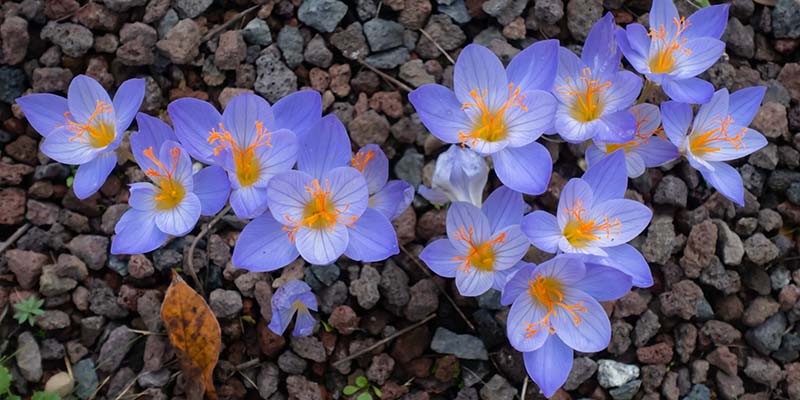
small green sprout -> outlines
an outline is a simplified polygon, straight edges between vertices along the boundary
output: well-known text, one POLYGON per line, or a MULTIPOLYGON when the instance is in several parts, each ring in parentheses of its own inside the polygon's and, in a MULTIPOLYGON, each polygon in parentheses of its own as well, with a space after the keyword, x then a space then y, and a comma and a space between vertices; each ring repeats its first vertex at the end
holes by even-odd
POLYGON ((17 320, 20 325, 24 325, 27 321, 31 327, 35 322, 35 317, 44 314, 42 307, 44 303, 44 299, 37 299, 35 296, 31 296, 26 299, 21 301, 14 305, 16 311, 13 318, 17 320))
POLYGON ((56 393, 51 392, 47 392, 37 391, 39 392, 35 392, 31 398, 31 400, 61 400, 60 396, 56 393))
POLYGON ((356 397, 356 400, 372 400, 373 398, 372 392, 378 398, 382 398, 382 392, 378 387, 370 383, 367 378, 363 376, 360 376, 355 379, 355 386, 351 385, 348 385, 343 388, 343 394, 347 396, 352 396, 359 393, 356 397))

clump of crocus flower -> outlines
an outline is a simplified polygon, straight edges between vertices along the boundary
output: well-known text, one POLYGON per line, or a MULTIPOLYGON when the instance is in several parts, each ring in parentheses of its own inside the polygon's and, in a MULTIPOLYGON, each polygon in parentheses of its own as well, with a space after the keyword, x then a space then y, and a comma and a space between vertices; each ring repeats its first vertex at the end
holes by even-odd
POLYGON ((272 317, 268 326, 270 330, 279 335, 283 334, 290 324, 295 314, 297 315, 292 333, 293 336, 307 336, 311 335, 316 324, 316 320, 310 311, 317 311, 318 305, 315 295, 311 292, 311 288, 305 282, 297 280, 289 280, 277 289, 271 300, 272 312, 272 317))
POLYGON ((443 205, 449 202, 464 201, 480 207, 482 202, 483 192, 487 182, 489 173, 489 168, 482 156, 472 151, 453 144, 452 146, 438 156, 433 174, 430 188, 420 185, 418 193, 433 204, 443 205))
POLYGON ((541 210, 537 210, 525 216, 521 224, 522 232, 526 235, 533 245, 546 252, 553 253, 575 253, 592 255, 609 259, 612 264, 633 277, 634 284, 641 287, 652 286, 652 275, 646 262, 639 252, 627 243, 641 233, 648 225, 652 216, 650 209, 636 201, 623 198, 627 187, 627 177, 624 152, 617 150, 589 168, 582 177, 569 180, 561 192, 556 216, 541 210))
POLYGON ((446 224, 448 238, 434 241, 423 250, 419 257, 435 272, 442 277, 455 277, 457 287, 462 296, 479 296, 491 288, 501 290, 505 285, 508 273, 512 271, 528 250, 529 245, 518 227, 526 207, 521 194, 501 186, 491 194, 481 209, 467 202, 454 202, 448 210, 446 224))
POLYGON ((649 31, 640 24, 628 24, 625 30, 620 29, 617 33, 619 46, 626 58, 636 70, 654 83, 660 85, 669 97, 677 101, 702 104, 709 101, 714 91, 713 85, 696 77, 714 64, 722 54, 725 48, 725 43, 719 40, 727 25, 729 4, 722 4, 702 8, 687 18, 681 17, 671 0, 653 0, 649 16, 649 31))
POLYGON ((526 264, 510 278, 503 294, 512 304, 507 321, 507 332, 511 345, 522 353, 527 372, 540 388, 546 397, 550 397, 566 380, 572 367, 574 351, 590 353, 604 350, 609 344, 611 333, 610 321, 599 301, 615 300, 623 296, 631 289, 631 278, 616 269, 586 261, 582 255, 562 254, 540 265, 526 264))
POLYGON ((593 139, 593 146, 588 147, 585 154, 587 164, 590 168, 607 154, 622 149, 625 155, 625 160, 628 177, 635 178, 644 174, 647 168, 658 167, 680 157, 680 151, 669 141, 661 128, 661 118, 659 108, 654 105, 645 103, 632 106, 631 111, 636 120, 636 128, 632 140, 624 143, 608 143, 593 139))
POLYGON ((716 92, 709 103, 702 105, 692 123, 692 109, 689 104, 668 101, 662 104, 662 110, 664 130, 670 141, 685 155, 691 166, 698 170, 707 182, 729 199, 744 207, 744 191, 742 179, 736 169, 725 162, 746 156, 766 146, 768 141, 761 133, 747 127, 756 114, 766 89, 765 87, 751 87, 729 94, 726 88, 716 92))
POLYGON ((614 143, 625 143, 633 137, 636 126, 635 118, 629 109, 639 94, 642 84, 641 78, 631 72, 619 70, 620 54, 616 42, 614 33, 616 28, 612 14, 608 13, 595 24, 589 33, 580 59, 568 49, 560 48, 558 55, 558 72, 554 84, 553 93, 559 101, 558 109, 555 118, 555 128, 561 137, 568 142, 577 143, 590 139, 614 143))
POLYGON ((447 143, 459 143, 483 156, 492 156, 495 171, 502 182, 511 189, 528 194, 542 194, 547 187, 552 169, 552 160, 547 149, 536 141, 542 134, 552 130, 552 116, 556 110, 556 101, 549 93, 556 75, 558 44, 557 40, 544 40, 536 43, 521 51, 505 69, 499 59, 487 48, 474 44, 464 47, 456 63, 454 74, 454 91, 437 84, 423 85, 408 95, 424 125, 438 138, 447 143))
POLYGON ((32 94, 16 100, 32 127, 45 138, 41 146, 42 153, 63 164, 79 165, 72 185, 75 195, 80 199, 87 198, 99 190, 117 163, 117 155, 115 151, 122 141, 125 131, 134 119, 144 97, 145 83, 143 79, 132 79, 124 82, 117 91, 112 102, 109 95, 97 81, 85 75, 79 75, 73 79, 69 86, 67 98, 51 94, 32 94))

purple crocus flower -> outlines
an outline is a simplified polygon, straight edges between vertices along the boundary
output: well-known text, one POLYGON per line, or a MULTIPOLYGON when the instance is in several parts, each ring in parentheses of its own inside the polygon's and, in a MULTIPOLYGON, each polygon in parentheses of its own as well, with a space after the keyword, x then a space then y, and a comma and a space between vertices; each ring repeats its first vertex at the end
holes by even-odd
POLYGON ((521 233, 519 225, 525 205, 521 194, 506 187, 500 187, 489 196, 482 208, 463 202, 453 202, 448 211, 446 225, 448 238, 434 241, 422 250, 420 257, 434 272, 443 277, 455 278, 457 287, 462 296, 479 296, 491 288, 502 290, 508 275, 502 271, 510 270, 520 261, 529 248, 529 244, 521 233))
POLYGON ((687 18, 679 16, 677 9, 671 0, 653 0, 649 16, 649 31, 640 24, 628 24, 625 30, 619 29, 616 34, 620 49, 634 68, 653 82, 662 86, 665 93, 675 101, 703 104, 709 101, 714 91, 713 85, 696 77, 714 64, 725 50, 725 44, 719 40, 727 24, 729 4, 722 4, 702 8, 687 18))
POLYGON ((692 109, 689 104, 668 101, 661 104, 664 130, 668 138, 686 157, 691 165, 701 173, 705 180, 727 198, 742 206, 744 205, 744 191, 742 179, 736 169, 724 162, 746 156, 766 146, 768 141, 761 133, 747 127, 757 112, 766 89, 765 87, 751 87, 729 94, 727 89, 722 89, 713 94, 710 102, 701 106, 692 124, 692 109))
POLYGON ((586 153, 586 161, 590 168, 603 157, 620 149, 624 150, 627 173, 628 177, 635 178, 644 174, 647 168, 657 167, 680 157, 680 153, 676 147, 666 139, 661 128, 661 118, 658 106, 650 104, 639 104, 632 107, 631 111, 636 119, 636 129, 633 139, 625 143, 608 143, 596 140, 592 141, 594 145, 587 148, 586 153))
POLYGON ((152 183, 134 183, 130 185, 130 209, 124 213, 116 226, 111 248, 112 254, 138 254, 155 250, 170 236, 183 236, 192 230, 201 215, 213 215, 225 206, 230 188, 224 170, 216 166, 207 167, 192 175, 192 164, 188 154, 182 147, 168 125, 160 120, 141 113, 136 117, 139 130, 130 136, 131 150, 135 159, 152 183))
POLYGON ((396 234, 388 218, 378 210, 368 207, 369 193, 367 182, 360 171, 347 165, 353 160, 350 144, 345 128, 335 115, 327 115, 312 127, 298 154, 298 170, 283 172, 270 181, 267 193, 270 212, 251 221, 239 236, 233 255, 234 266, 256 271, 271 271, 285 266, 300 256, 310 263, 320 265, 330 264, 343 254, 354 260, 372 262, 383 260, 399 252, 396 234))
POLYGON ((316 320, 309 310, 317 311, 318 305, 317 300, 310 288, 305 282, 298 280, 290 280, 276 290, 271 302, 272 308, 272 318, 268 326, 270 330, 279 335, 283 334, 290 324, 295 313, 297 316, 292 334, 294 336, 307 336, 311 335, 316 324, 316 320))
POLYGON ((433 204, 442 205, 449 202, 462 201, 467 202, 479 207, 481 206, 484 188, 488 180, 489 168, 484 158, 472 151, 453 144, 449 149, 441 154, 437 158, 430 188, 420 185, 418 193, 433 204))
POLYGON ((592 138, 607 142, 618 143, 630 140, 635 129, 635 118, 628 110, 640 92, 642 80, 632 72, 619 70, 620 55, 614 36, 616 27, 612 14, 608 13, 595 24, 589 33, 580 58, 566 48, 559 48, 559 64, 553 92, 559 101, 558 110, 555 117, 555 129, 564 140, 573 143, 579 143, 592 138))
POLYGON ((460 143, 482 155, 492 155, 496 174, 506 186, 517 191, 530 194, 539 194, 545 191, 552 169, 552 159, 544 146, 535 142, 543 133, 552 130, 552 117, 556 109, 556 101, 549 92, 555 77, 558 46, 557 40, 544 40, 531 45, 516 56, 505 70, 499 59, 487 48, 474 44, 465 47, 456 62, 454 74, 454 91, 440 85, 432 84, 422 86, 409 94, 409 98, 424 125, 438 138, 447 143, 460 143))
POLYGON ((602 159, 586 171, 582 178, 572 178, 562 190, 556 217, 540 209, 525 216, 521 224, 521 230, 536 247, 551 254, 560 252, 587 254, 607 258, 612 265, 633 277, 634 284, 641 287, 649 287, 653 282, 649 266, 638 251, 626 243, 634 238, 646 228, 652 216, 650 209, 638 202, 623 198, 627 185, 627 178, 624 151, 617 151, 602 159))
POLYGON ((116 150, 123 139, 124 133, 134 118, 144 97, 145 83, 143 79, 131 79, 124 82, 118 89, 112 101, 108 94, 98 82, 86 75, 79 75, 73 79, 69 86, 67 98, 51 94, 32 94, 16 100, 32 127, 45 138, 41 146, 42 153, 63 164, 79 165, 73 183, 73 189, 78 199, 85 199, 97 192, 113 169, 117 162, 116 150))
POLYGON ((273 106, 261 97, 251 94, 242 94, 232 99, 221 116, 211 104, 192 98, 185 98, 174 101, 167 107, 178 137, 193 157, 207 164, 221 165, 227 172, 232 188, 230 203, 238 218, 253 218, 263 214, 267 207, 267 185, 271 178, 277 174, 291 169, 296 160, 298 142, 321 116, 321 102, 319 94, 314 91, 302 91, 283 98, 273 106))
POLYGON ((368 144, 360 149, 351 159, 350 166, 360 171, 366 180, 369 196, 368 207, 376 210, 390 220, 396 219, 412 202, 414 195, 414 190, 412 186, 403 180, 388 180, 388 170, 389 164, 388 159, 383 151, 378 145, 368 144))
POLYGON ((537 266, 530 264, 524 267, 511 277, 502 294, 513 299, 507 322, 507 333, 512 346, 523 353, 524 364, 529 375, 547 397, 551 397, 566 380, 572 367, 574 350, 586 353, 597 352, 606 348, 610 340, 611 331, 609 319, 599 302, 617 299, 625 295, 631 288, 631 278, 616 269, 584 261, 581 255, 562 254, 537 266))

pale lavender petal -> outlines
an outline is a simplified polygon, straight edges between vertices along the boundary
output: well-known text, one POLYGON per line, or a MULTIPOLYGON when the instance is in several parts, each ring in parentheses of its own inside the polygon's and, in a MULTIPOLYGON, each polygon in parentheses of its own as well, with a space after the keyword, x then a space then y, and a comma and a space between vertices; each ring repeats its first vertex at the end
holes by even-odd
POLYGON ((391 223, 384 215, 377 211, 372 209, 367 209, 350 228, 349 235, 349 241, 345 251, 345 255, 353 260, 365 262, 373 262, 382 261, 390 257, 399 253, 399 250, 396 233, 391 223))
POLYGON ((631 277, 633 285, 638 287, 645 288, 653 285, 653 277, 649 265, 639 251, 629 244, 625 244, 617 246, 604 248, 608 256, 602 264, 610 266, 619 270, 631 277))
POLYGON ((201 206, 200 201, 194 193, 186 193, 184 199, 176 206, 169 210, 161 210, 156 213, 155 222, 159 230, 168 234, 175 236, 183 236, 190 232, 196 224, 201 214, 201 206))
POLYGON ((522 194, 502 185, 490 194, 481 208, 482 212, 487 216, 490 226, 492 232, 497 232, 511 225, 520 225, 525 208, 525 203, 523 199, 522 194))
POLYGON ((112 240, 111 249, 111 254, 140 254, 149 252, 154 250, 161 246, 167 239, 168 235, 160 231, 156 226, 153 213, 134 209, 129 209, 122 216, 115 227, 115 235, 112 240))
POLYGON ((563 298, 563 303, 572 306, 580 304, 584 307, 586 311, 576 311, 575 315, 560 309, 553 317, 553 322, 558 336, 566 345, 575 350, 586 353, 597 352, 605 349, 609 344, 611 332, 610 322, 602 306, 591 295, 571 287, 567 287, 562 290, 563 298))
POLYGON ((548 91, 552 89, 553 84, 557 68, 557 56, 559 45, 558 40, 553 39, 539 41, 529 46, 515 56, 509 64, 506 70, 509 81, 524 92, 535 90, 543 90, 548 91))
POLYGON ((620 29, 616 31, 616 36, 617 42, 621 50, 625 57, 638 72, 643 73, 649 72, 647 57, 649 50, 650 41, 646 30, 640 24, 629 24, 626 30, 620 29))
MULTIPOLYGON (((636 178, 642 175, 646 172, 646 166, 644 161, 640 153, 636 152, 630 152, 626 154, 626 173, 629 178, 636 178)), ((670 144, 670 146, 675 147, 670 144)))
POLYGON ((598 119, 588 122, 581 122, 572 117, 569 109, 566 105, 562 105, 557 111, 555 116, 554 125, 555 129, 564 140, 570 143, 581 143, 592 138, 600 132, 605 132, 609 130, 608 126, 604 120, 598 119))
MULTIPOLYGON (((68 91, 68 96, 67 100, 70 113, 73 120, 79 123, 86 123, 94 113, 98 105, 98 100, 108 105, 113 105, 111 100, 108 94, 102 86, 94 79, 85 75, 77 75, 71 82, 68 91)), ((109 121, 114 121, 111 117, 115 113, 101 113, 97 117, 109 121)))
POLYGON ((701 8, 687 18, 688 27, 682 36, 688 39, 699 38, 708 38, 719 39, 725 30, 728 19, 729 4, 720 4, 701 8))
POLYGON ((716 63, 716 62, 725 50, 725 43, 719 40, 710 38, 696 38, 689 40, 682 46, 692 53, 689 55, 682 53, 676 57, 675 66, 675 71, 671 74, 674 79, 679 80, 693 77, 703 72, 716 63))
POLYGON ((194 192, 201 202, 201 215, 210 216, 215 214, 221 210, 226 204, 230 191, 230 183, 224 170, 218 166, 210 166, 203 169, 193 175, 194 192))
POLYGON ((492 232, 488 220, 481 210, 473 205, 465 202, 453 202, 448 210, 446 221, 446 227, 448 236, 452 245, 460 252, 464 252, 471 248, 469 242, 468 238, 474 243, 482 243, 490 240, 492 232))
POLYGON ((392 220, 401 214, 412 203, 414 196, 414 190, 412 186, 406 182, 401 180, 391 180, 382 189, 370 197, 369 202, 369 207, 381 213, 389 219, 392 220))
POLYGON ((145 94, 146 84, 144 79, 129 79, 122 83, 115 94, 113 101, 115 111, 115 115, 117 119, 116 127, 119 132, 126 130, 130 125, 139 110, 145 94))
POLYGON ((417 191, 421 196, 431 203, 438 205, 444 205, 452 200, 443 192, 439 190, 435 189, 431 189, 422 185, 420 185, 417 191))
POLYGON ((45 139, 41 145, 41 151, 49 157, 59 162, 66 164, 78 165, 86 163, 92 160, 98 154, 98 150, 92 147, 87 141, 75 140, 71 140, 75 134, 63 128, 60 128, 53 131, 45 139))
POLYGON ((461 272, 456 274, 455 278, 456 286, 461 296, 468 297, 474 297, 479 296, 492 288, 494 281, 494 272, 490 271, 485 271, 475 268, 471 268, 466 272, 461 272))
POLYGON ((521 230, 532 244, 541 250, 550 253, 556 253, 558 250, 558 244, 562 236, 562 231, 559 227, 556 217, 542 210, 537 210, 525 216, 520 226, 521 230))
POLYGON ((322 100, 319 92, 312 90, 303 90, 291 94, 277 101, 272 107, 275 129, 287 129, 293 132, 297 137, 301 143, 313 126, 321 119, 322 113, 322 100))
POLYGON ((272 110, 268 102, 261 97, 253 94, 246 93, 235 96, 227 105, 222 116, 222 122, 233 138, 243 149, 254 141, 257 131, 257 123, 261 123, 265 127, 270 127, 274 126, 274 119, 272 110))
POLYGON ((724 196, 740 206, 744 207, 744 191, 742 179, 737 170, 725 162, 714 162, 709 163, 713 169, 701 168, 699 170, 706 181, 724 196))
POLYGON ((595 74, 601 74, 615 71, 618 67, 620 59, 615 36, 616 24, 612 15, 609 11, 599 20, 593 25, 584 44, 581 59, 584 64, 590 67, 595 74))
POLYGON ((374 194, 386 185, 388 178, 388 174, 389 164, 388 159, 383 151, 377 144, 368 144, 360 149, 354 157, 356 164, 351 163, 351 166, 361 171, 367 183, 370 194, 374 194))
POLYGON ((294 336, 298 336, 302 337, 311 335, 315 326, 317 321, 311 314, 308 310, 298 310, 294 328, 292 334, 294 336))
POLYGON ((659 127, 661 123, 661 116, 659 107, 653 104, 645 103, 641 103, 631 107, 631 112, 635 115, 637 122, 637 129, 638 133, 651 133, 656 131, 659 127))
POLYGON ((65 115, 68 111, 67 99, 53 94, 32 94, 16 99, 16 102, 20 107, 31 126, 42 136, 46 137, 59 126, 66 124, 66 119, 65 115))
POLYGON ((538 90, 525 93, 525 98, 522 102, 528 110, 517 107, 513 107, 505 113, 506 119, 507 138, 509 147, 519 147, 527 145, 537 139, 544 133, 552 130, 553 124, 553 116, 557 109, 558 103, 550 93, 545 91, 538 90))
POLYGON ((472 43, 464 48, 456 61, 453 78, 455 94, 459 102, 465 104, 475 103, 475 99, 470 95, 473 90, 479 95, 485 91, 485 101, 489 110, 498 110, 506 101, 508 97, 508 80, 503 65, 494 53, 485 47, 472 43))
POLYGON ((627 178, 625 156, 625 152, 620 149, 604 157, 595 164, 587 169, 581 179, 588 183, 592 190, 594 203, 599 203, 616 198, 623 198, 627 187, 627 178))
POLYGON ((640 156, 643 161, 644 166, 651 168, 658 167, 667 163, 680 157, 680 153, 674 144, 657 136, 651 136, 646 143, 641 144, 634 155, 640 156))
POLYGON ((597 264, 591 264, 586 262, 586 273, 584 277, 576 283, 574 287, 586 293, 598 301, 609 301, 619 299, 628 293, 632 288, 631 277, 619 270, 597 264))
POLYGON ((672 101, 666 101, 661 104, 661 108, 662 122, 665 134, 674 145, 679 148, 683 148, 689 127, 692 121, 692 110, 690 104, 672 101))
POLYGON ((494 234, 493 239, 500 237, 505 234, 504 240, 492 246, 494 250, 494 254, 495 258, 493 267, 495 271, 500 271, 512 268, 525 256, 530 246, 530 244, 527 239, 522 233, 518 225, 512 225, 494 234))
POLYGON ((138 131, 131 134, 130 138, 131 152, 142 170, 146 171, 149 167, 157 171, 158 166, 143 154, 149 148, 153 149, 154 155, 158 154, 163 143, 169 140, 176 141, 178 140, 169 125, 159 119, 140 112, 136 117, 138 127, 138 131))
POLYGON ((232 190, 230 196, 230 203, 233 210, 238 218, 249 219, 257 217, 263 214, 266 210, 268 206, 267 201, 267 189, 252 186, 236 188, 232 190))
POLYGON ((557 336, 551 336, 543 346, 536 351, 523 353, 523 360, 528 374, 537 385, 545 396, 549 398, 553 396, 560 387, 566 382, 573 365, 573 350, 562 342, 557 336))
POLYGON ((739 90, 729 95, 729 107, 728 111, 735 124, 742 126, 748 126, 758 111, 767 88, 764 86, 754 86, 739 90))
POLYGON ((270 182, 267 191, 269 210, 272 215, 275 219, 283 224, 289 224, 290 220, 298 224, 304 217, 303 213, 306 206, 312 199, 312 195, 305 189, 310 186, 313 180, 310 176, 302 172, 293 170, 276 175, 270 182))
POLYGON ((602 96, 605 108, 604 109, 605 112, 615 112, 630 107, 638 97, 642 87, 642 79, 635 74, 629 71, 619 71, 614 77, 606 91, 602 96))
POLYGON ((462 109, 462 104, 456 97, 452 90, 437 84, 428 84, 420 87, 411 92, 408 97, 425 127, 435 136, 446 143, 459 143, 459 132, 469 132, 471 128, 470 122, 466 114, 462 109))
POLYGON ((610 247, 626 243, 640 234, 648 225, 652 217, 652 211, 646 206, 636 201, 625 199, 612 199, 596 205, 589 210, 589 215, 587 219, 594 220, 598 224, 603 223, 607 218, 610 223, 614 225, 618 223, 618 227, 609 229, 608 233, 600 230, 595 230, 593 233, 599 237, 593 241, 593 244, 602 247, 610 247))
POLYGON ((560 47, 558 53, 558 66, 556 78, 554 82, 553 93, 556 98, 563 103, 568 103, 572 96, 565 93, 571 85, 582 76, 582 71, 585 67, 579 58, 572 52, 566 48, 560 47))
POLYGON ((319 120, 310 130, 305 140, 301 145, 297 157, 298 170, 305 172, 315 178, 319 178, 327 171, 339 167, 348 165, 352 157, 350 141, 344 126, 334 114, 330 114, 319 120))
POLYGON ((599 141, 611 143, 625 143, 633 139, 636 132, 636 121, 635 116, 628 110, 626 109, 618 112, 602 115, 601 120, 606 126, 601 125, 594 135, 595 139, 599 141))
POLYGON ((270 179, 277 174, 291 169, 296 161, 298 143, 294 133, 285 129, 280 129, 271 133, 271 146, 263 146, 259 147, 254 151, 259 161, 259 175, 258 180, 252 184, 258 187, 266 187, 270 179))
POLYGON ((219 130, 222 117, 218 111, 210 103, 192 98, 181 98, 170 103, 167 108, 177 136, 184 147, 194 158, 206 164, 215 164, 214 155, 214 146, 208 142, 208 137, 213 129, 219 130))
POLYGON ((518 265, 512 275, 508 277, 506 285, 501 290, 501 304, 505 306, 512 304, 519 296, 527 292, 530 287, 528 282, 532 277, 533 272, 537 266, 535 264, 522 261, 518 265))
MULTIPOLYGON (((506 326, 507 334, 510 344, 517 350, 523 352, 533 351, 541 347, 548 338, 552 336, 548 331, 547 326, 531 325, 536 324, 543 320, 548 313, 548 309, 541 304, 531 295, 521 292, 519 296, 514 300, 509 312, 506 326), (534 329, 528 330, 529 325, 534 329)), ((527 285, 527 279, 523 282, 527 285)))
POLYGON ((85 199, 97 192, 104 183, 109 175, 117 164, 117 156, 115 152, 106 152, 98 154, 96 158, 86 163, 79 166, 73 181, 73 189, 76 196, 80 199, 85 199))
POLYGON ((569 219, 568 210, 573 210, 579 205, 584 209, 588 210, 592 208, 593 203, 593 193, 590 185, 585 180, 574 178, 569 180, 562 190, 558 205, 557 213, 558 223, 560 230, 565 226, 569 219))
POLYGON ((328 186, 331 193, 331 200, 338 211, 340 217, 344 219, 361 216, 368 207, 369 196, 367 186, 362 174, 353 168, 349 167, 341 167, 330 170, 325 174, 324 185, 328 186))
POLYGON ((649 28, 658 30, 662 25, 664 29, 668 34, 668 38, 672 36, 677 28, 673 21, 680 19, 677 9, 672 0, 653 0, 649 15, 649 28))
POLYGON ((732 160, 744 157, 757 151, 764 147, 768 144, 767 139, 760 133, 752 129, 740 126, 732 125, 728 127, 729 136, 734 137, 740 137, 741 142, 735 143, 723 140, 715 141, 709 144, 710 147, 719 149, 712 152, 703 153, 702 158, 706 161, 710 162, 717 161, 725 161, 732 160))
POLYGON ((728 114, 729 96, 728 90, 724 88, 714 93, 711 99, 708 103, 701 106, 693 122, 692 131, 694 133, 703 130, 708 131, 718 126, 717 122, 722 116, 726 116, 728 114))
POLYGON ((561 254, 541 264, 533 271, 533 276, 551 277, 559 281, 564 286, 571 286, 584 277, 585 273, 584 256, 571 254, 561 254))
POLYGON ((157 187, 150 183, 142 182, 140 183, 136 183, 130 184, 130 194, 128 203, 132 208, 144 211, 152 211, 156 209, 157 204, 154 197, 157 195, 157 187))
POLYGON ((462 261, 458 260, 457 257, 462 257, 466 254, 462 251, 457 251, 455 247, 446 239, 439 239, 428 244, 420 253, 419 258, 434 272, 438 275, 447 278, 451 278, 455 277, 458 268, 462 261))
POLYGON ((299 254, 296 247, 290 240, 281 223, 277 222, 271 215, 266 214, 252 220, 242 231, 238 238, 233 251, 232 262, 235 267, 257 272, 271 271, 284 267, 296 259, 299 254))
POLYGON ((319 229, 313 229, 303 226, 296 231, 295 238, 295 242, 300 255, 308 262, 315 265, 327 265, 337 260, 344 252, 348 245, 349 237, 348 228, 343 224, 336 223, 329 228, 319 229))
POLYGON ((543 145, 534 142, 522 147, 508 147, 493 155, 494 169, 502 183, 512 189, 523 193, 535 195, 543 193, 547 188, 552 169, 552 160, 549 152, 543 145))
POLYGON ((697 77, 680 80, 666 80, 662 87, 665 93, 673 100, 686 103, 703 104, 708 102, 713 94, 715 88, 710 83, 697 77))

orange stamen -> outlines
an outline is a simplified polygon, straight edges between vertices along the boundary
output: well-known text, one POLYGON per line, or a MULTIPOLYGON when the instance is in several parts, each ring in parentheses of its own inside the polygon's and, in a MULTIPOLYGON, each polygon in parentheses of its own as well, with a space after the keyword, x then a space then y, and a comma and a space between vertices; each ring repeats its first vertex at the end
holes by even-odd
POLYGON ((578 79, 583 85, 578 85, 569 77, 566 78, 566 84, 555 89, 567 100, 575 96, 575 99, 571 106, 571 113, 572 117, 581 122, 588 122, 599 118, 603 110, 603 106, 600 101, 599 94, 604 92, 613 84, 609 81, 603 82, 594 78, 591 69, 587 67, 582 70, 582 76, 578 79), (578 88, 581 86, 585 87, 582 89, 578 88))
POLYGON ((99 120, 98 115, 113 112, 113 106, 100 100, 97 100, 95 109, 84 124, 79 123, 71 119, 71 112, 65 112, 64 116, 66 120, 64 124, 57 127, 63 127, 68 131, 74 134, 68 141, 73 141, 77 140, 81 143, 88 143, 96 148, 104 147, 113 141, 116 136, 116 132, 113 123, 99 120))
POLYGON ((734 122, 733 118, 729 115, 724 118, 718 117, 711 121, 712 126, 718 126, 700 134, 692 134, 689 142, 690 151, 697 156, 701 156, 705 153, 716 152, 722 149, 717 143, 716 148, 714 143, 724 142, 728 142, 733 146, 735 150, 741 150, 746 147, 742 140, 747 128, 743 128, 732 137, 728 131, 729 126, 734 122))
POLYGON ((659 50, 658 54, 649 61, 650 69, 652 73, 668 73, 673 71, 675 67, 676 53, 681 53, 687 56, 691 54, 691 49, 684 47, 688 39, 680 37, 691 24, 682 16, 679 20, 677 17, 673 19, 673 24, 677 27, 672 37, 667 37, 668 33, 663 24, 659 25, 658 29, 651 27, 648 34, 653 42, 659 42, 663 48, 659 50))
POLYGON ((373 159, 375 155, 372 150, 365 151, 367 152, 360 151, 353 156, 351 160, 352 167, 363 173, 366 166, 369 161, 373 159))
POLYGON ((480 118, 475 124, 471 132, 467 134, 459 130, 458 138, 464 148, 468 143, 473 147, 477 144, 479 139, 491 142, 503 141, 507 136, 506 122, 504 118, 506 112, 513 107, 518 107, 527 113, 528 109, 523 102, 526 96, 521 94, 521 87, 515 87, 513 83, 510 83, 508 96, 504 104, 497 110, 490 110, 486 102, 486 98, 488 90, 479 91, 479 89, 475 89, 469 92, 474 102, 462 104, 462 109, 475 108, 480 112, 480 118))
POLYGON ((155 164, 158 170, 149 167, 145 173, 149 177, 153 178, 153 180, 159 187, 158 193, 154 198, 157 208, 162 210, 171 209, 178 205, 185 195, 185 189, 181 183, 173 177, 175 171, 179 162, 181 154, 180 148, 175 147, 170 150, 171 161, 172 165, 168 168, 159 160, 155 157, 152 146, 143 151, 144 156, 155 164))
POLYGON ((242 186, 249 186, 258 181, 260 174, 260 168, 259 161, 255 155, 256 148, 263 146, 272 147, 271 140, 271 132, 265 127, 261 121, 256 121, 256 136, 250 143, 244 146, 237 142, 231 134, 220 122, 219 129, 214 128, 209 132, 208 141, 212 145, 216 144, 214 151, 214 155, 219 155, 220 151, 226 149, 230 150, 234 159, 234 163, 238 180, 242 186))
POLYGON ((599 239, 598 233, 605 233, 607 238, 613 235, 618 235, 622 225, 617 217, 612 221, 607 217, 604 216, 604 222, 598 223, 594 220, 584 220, 586 211, 582 206, 582 201, 578 200, 573 203, 572 208, 564 208, 564 212, 572 217, 563 230, 563 234, 572 246, 577 247, 583 247, 588 246, 590 242, 599 239))
POLYGON ((462 261, 456 269, 467 273, 472 266, 483 271, 492 271, 495 258, 495 254, 494 245, 505 242, 506 232, 502 233, 492 240, 478 244, 473 239, 474 229, 471 225, 468 229, 461 225, 459 230, 455 232, 453 239, 457 241, 463 241, 467 243, 469 247, 467 255, 454 257, 452 261, 462 261))
POLYGON ((540 274, 533 280, 528 280, 529 286, 528 292, 533 298, 537 302, 547 308, 548 312, 541 320, 530 323, 526 323, 526 337, 530 338, 543 329, 547 329, 549 334, 556 334, 555 328, 550 321, 551 316, 556 316, 558 312, 558 307, 564 310, 571 316, 574 323, 577 327, 582 321, 579 312, 584 313, 588 311, 581 301, 573 305, 564 304, 564 300, 562 285, 556 279, 548 277, 544 277, 540 274))
POLYGON ((343 216, 342 214, 348 211, 350 205, 346 204, 342 209, 336 208, 331 198, 331 193, 328 180, 325 180, 324 189, 320 183, 316 178, 311 184, 305 187, 306 192, 312 195, 312 199, 305 205, 303 212, 303 218, 299 221, 294 220, 288 215, 283 216, 289 224, 281 228, 288 233, 290 241, 294 242, 296 232, 303 226, 313 229, 328 229, 331 233, 335 228, 337 223, 341 223, 351 228, 358 218, 357 216, 343 216))

